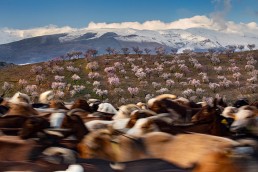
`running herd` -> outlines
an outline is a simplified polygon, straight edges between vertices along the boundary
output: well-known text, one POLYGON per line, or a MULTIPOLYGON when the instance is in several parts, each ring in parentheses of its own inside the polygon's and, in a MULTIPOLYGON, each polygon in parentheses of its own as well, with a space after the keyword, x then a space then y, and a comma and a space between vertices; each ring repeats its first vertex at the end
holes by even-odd
POLYGON ((181 97, 171 94, 164 94, 154 97, 146 102, 141 102, 114 107, 112 104, 95 99, 78 99, 70 103, 66 103, 55 99, 54 92, 50 90, 41 94, 37 103, 31 103, 29 95, 18 92, 10 98, 0 98, 0 171, 40 171, 45 172, 52 171, 63 171, 76 172, 97 171, 155 172, 159 171, 196 172, 223 172, 258 171, 258 102, 249 103, 247 99, 236 100, 235 104, 229 105, 221 99, 214 98, 212 104, 205 102, 193 102, 181 97))

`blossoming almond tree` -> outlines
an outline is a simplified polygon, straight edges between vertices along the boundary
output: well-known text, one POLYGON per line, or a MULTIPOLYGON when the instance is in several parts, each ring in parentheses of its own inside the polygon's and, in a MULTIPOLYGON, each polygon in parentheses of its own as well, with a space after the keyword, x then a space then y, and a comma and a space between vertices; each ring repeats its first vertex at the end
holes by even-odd
POLYGON ((28 83, 28 81, 24 79, 19 79, 18 84, 21 86, 20 90, 23 90, 24 88, 28 83))
POLYGON ((136 94, 140 93, 139 92, 139 88, 137 87, 128 87, 128 91, 130 94, 132 99, 133 98, 134 98, 136 94))
POLYGON ((3 96, 3 95, 7 94, 14 86, 15 85, 8 83, 10 82, 4 82, 3 87, 2 85, 3 92, 1 96, 2 98, 3 96))

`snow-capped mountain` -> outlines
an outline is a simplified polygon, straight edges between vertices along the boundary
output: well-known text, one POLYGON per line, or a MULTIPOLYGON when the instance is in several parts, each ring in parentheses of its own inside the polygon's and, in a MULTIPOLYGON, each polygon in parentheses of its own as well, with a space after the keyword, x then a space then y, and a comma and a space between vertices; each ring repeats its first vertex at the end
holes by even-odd
MULTIPOLYGON (((3 61, 17 63, 23 63, 45 61, 57 56, 63 55, 71 51, 81 51, 85 52, 88 48, 93 48, 98 50, 99 54, 105 53, 105 48, 110 47, 114 48, 117 50, 121 50, 121 48, 126 47, 130 48, 134 46, 137 46, 142 49, 147 48, 154 50, 155 47, 162 46, 168 50, 173 47, 179 49, 179 52, 185 49, 190 49, 198 51, 204 51, 210 48, 221 48, 230 45, 240 45, 254 44, 258 45, 258 35, 250 34, 235 34, 200 28, 193 28, 182 30, 178 29, 162 30, 138 30, 128 28, 130 29, 96 29, 92 30, 88 29, 82 29, 67 33, 42 36, 38 37, 29 38, 18 41, 0 45, 0 61, 3 61)), ((14 40, 20 38, 10 36, 8 40, 14 40)))
POLYGON ((241 44, 245 45, 250 44, 254 44, 258 43, 258 35, 250 35, 250 36, 242 34, 243 35, 237 34, 230 34, 222 32, 200 28, 191 28, 184 30, 175 29, 167 30, 161 30, 157 31, 153 30, 147 30, 125 29, 105 29, 87 30, 83 30, 79 32, 74 32, 70 33, 63 37, 59 39, 62 42, 68 42, 78 38, 82 36, 86 33, 94 33, 95 35, 88 39, 94 39, 99 38, 107 33, 116 33, 115 39, 122 41, 129 42, 136 42, 140 43, 149 42, 154 42, 168 47, 183 48, 200 49, 217 48, 224 47, 228 45, 237 45, 241 44))

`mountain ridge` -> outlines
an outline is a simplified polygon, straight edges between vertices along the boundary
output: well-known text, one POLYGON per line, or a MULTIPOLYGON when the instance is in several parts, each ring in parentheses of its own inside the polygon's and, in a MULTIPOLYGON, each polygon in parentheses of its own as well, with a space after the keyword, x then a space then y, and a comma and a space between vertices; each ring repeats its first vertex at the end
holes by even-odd
POLYGON ((160 30, 149 30, 125 29, 96 29, 95 30, 85 29, 68 33, 47 35, 29 38, 18 41, 0 45, 0 61, 19 64, 22 63, 33 63, 50 60, 51 59, 65 54, 72 51, 80 51, 84 52, 88 49, 93 48, 97 50, 99 54, 104 54, 107 47, 115 48, 117 50, 122 50, 120 48, 137 46, 141 49, 148 48, 154 53, 155 47, 161 46, 168 50, 172 48, 177 48, 179 53, 185 49, 189 49, 197 51, 206 51, 211 48, 219 49, 229 45, 239 45, 258 44, 258 36, 254 35, 238 34, 230 34, 203 28, 178 29, 160 30))

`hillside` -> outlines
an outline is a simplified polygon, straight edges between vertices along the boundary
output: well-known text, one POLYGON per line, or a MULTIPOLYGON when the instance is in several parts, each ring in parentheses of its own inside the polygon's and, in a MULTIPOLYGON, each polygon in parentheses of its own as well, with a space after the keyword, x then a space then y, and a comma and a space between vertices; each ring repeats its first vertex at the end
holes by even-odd
POLYGON ((258 45, 258 35, 227 33, 201 28, 180 29, 158 30, 142 30, 130 29, 84 29, 62 34, 47 35, 29 38, 6 44, 0 45, 0 61, 11 62, 11 63, 20 64, 41 62, 49 60, 55 57, 58 57, 72 51, 78 51, 85 52, 89 49, 95 48, 99 54, 105 54, 107 46, 113 48, 117 51, 121 51, 121 49, 126 47, 130 49, 137 46, 142 50, 146 48, 150 49, 153 55, 156 47, 162 47, 168 51, 166 52, 171 52, 171 48, 177 48, 179 53, 186 49, 190 49, 199 52, 204 52, 211 48, 216 49, 222 49, 229 45, 244 45, 247 51, 247 44, 254 44, 258 45))
POLYGON ((231 102, 241 97, 245 97, 252 101, 257 100, 258 96, 258 85, 257 81, 258 67, 258 51, 235 53, 231 56, 203 53, 193 53, 187 54, 159 56, 155 55, 130 55, 126 56, 122 55, 106 55, 84 59, 77 59, 66 61, 56 59, 51 61, 34 64, 18 66, 13 66, 1 69, 0 86, 1 86, 0 95, 6 90, 6 96, 12 96, 16 91, 20 91, 29 94, 36 102, 38 94, 46 90, 54 89, 59 97, 66 101, 69 101, 79 97, 90 98, 98 98, 104 101, 108 101, 118 106, 127 103, 143 102, 156 95, 164 93, 170 93, 189 98, 195 101, 208 100, 218 94, 225 97, 227 101, 231 102))
POLYGON ((13 63, 9 63, 3 62, 0 61, 0 68, 12 66, 15 65, 13 63))

